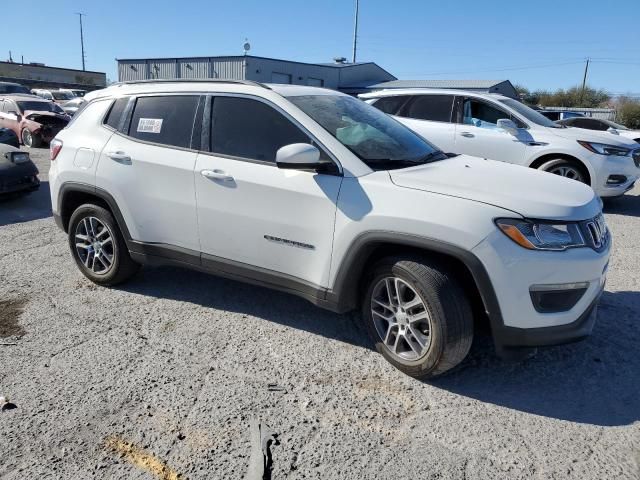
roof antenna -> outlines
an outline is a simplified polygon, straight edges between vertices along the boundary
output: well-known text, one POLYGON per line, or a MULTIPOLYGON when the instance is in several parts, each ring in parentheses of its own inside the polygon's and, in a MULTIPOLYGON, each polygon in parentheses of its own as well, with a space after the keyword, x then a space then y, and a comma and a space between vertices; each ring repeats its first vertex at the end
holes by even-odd
POLYGON ((244 51, 244 55, 246 56, 250 50, 251 48, 250 42, 249 44, 247 37, 246 39, 245 37, 245 42, 243 46, 244 51))

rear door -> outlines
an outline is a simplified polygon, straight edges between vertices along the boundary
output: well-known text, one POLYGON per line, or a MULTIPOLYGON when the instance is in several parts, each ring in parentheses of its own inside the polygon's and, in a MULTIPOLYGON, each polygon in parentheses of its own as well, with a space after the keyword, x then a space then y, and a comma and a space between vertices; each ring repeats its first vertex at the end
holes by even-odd
POLYGON ((217 268, 249 267, 251 275, 275 275, 280 278, 292 278, 317 286, 327 287, 338 193, 342 180, 342 176, 305 171, 279 169, 275 162, 276 151, 283 146, 295 143, 314 143, 309 134, 300 127, 295 120, 270 102, 254 97, 221 95, 212 99, 210 118, 210 142, 206 147, 210 152, 198 155, 195 177, 198 211, 198 223, 203 254, 202 263, 217 268))
POLYGON ((455 136, 455 152, 479 157, 511 163, 520 164, 524 162, 527 145, 532 140, 531 136, 525 128, 525 124, 505 110, 492 103, 477 98, 468 97, 460 99, 455 136), (497 127, 498 119, 512 119, 520 128, 518 135, 513 135, 497 127))
POLYGON ((127 104, 121 122, 115 123, 116 130, 102 151, 96 176, 96 185, 112 194, 121 210, 133 239, 148 244, 150 254, 154 246, 174 250, 178 247, 190 250, 197 257, 200 248, 198 239, 193 174, 197 153, 192 147, 192 136, 197 137, 199 147, 200 130, 194 135, 194 130, 199 128, 201 118, 198 114, 201 98, 196 94, 165 94, 135 97, 127 104))
POLYGON ((415 95, 402 107, 398 113, 400 121, 445 152, 455 152, 455 126, 452 122, 454 96, 441 94, 426 94, 424 95, 415 95))

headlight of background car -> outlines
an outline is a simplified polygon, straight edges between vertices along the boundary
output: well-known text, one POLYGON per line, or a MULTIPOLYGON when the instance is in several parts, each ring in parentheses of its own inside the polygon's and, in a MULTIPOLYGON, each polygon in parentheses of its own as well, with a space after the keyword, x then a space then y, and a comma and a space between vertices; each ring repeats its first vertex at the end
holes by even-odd
POLYGON ((524 248, 535 250, 547 250, 560 251, 569 248, 587 246, 578 225, 574 223, 546 223, 514 219, 498 219, 496 222, 497 226, 512 240, 524 248))
POLYGON ((627 148, 612 145, 597 143, 582 141, 578 141, 579 144, 590 151, 594 153, 609 156, 627 156, 631 150, 627 148))

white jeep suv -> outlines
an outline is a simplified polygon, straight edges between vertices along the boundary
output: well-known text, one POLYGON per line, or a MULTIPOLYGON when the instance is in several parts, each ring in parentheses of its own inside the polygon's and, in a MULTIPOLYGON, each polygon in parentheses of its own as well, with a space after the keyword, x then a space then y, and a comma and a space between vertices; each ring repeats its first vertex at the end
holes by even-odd
POLYGON ((610 238, 601 213, 601 203, 591 188, 565 178, 468 156, 448 156, 386 114, 357 99, 330 90, 301 86, 267 85, 230 81, 141 82, 117 85, 86 95, 87 104, 51 144, 50 197, 56 222, 68 235, 71 253, 81 272, 95 283, 110 287, 133 276, 141 264, 169 264, 194 268, 296 294, 324 308, 343 313, 358 307, 377 349, 401 371, 424 379, 443 372, 464 360, 474 337, 474 319, 488 318, 498 352, 507 354, 525 348, 573 341, 591 333, 608 265, 610 238))
POLYGON ((552 121, 517 100, 496 94, 487 94, 454 90, 416 89, 380 90, 359 97, 385 112, 396 116, 403 123, 447 152, 453 152, 506 162, 542 170, 589 184, 602 197, 620 196, 632 188, 640 173, 640 145, 630 139, 601 132, 567 128, 552 121))

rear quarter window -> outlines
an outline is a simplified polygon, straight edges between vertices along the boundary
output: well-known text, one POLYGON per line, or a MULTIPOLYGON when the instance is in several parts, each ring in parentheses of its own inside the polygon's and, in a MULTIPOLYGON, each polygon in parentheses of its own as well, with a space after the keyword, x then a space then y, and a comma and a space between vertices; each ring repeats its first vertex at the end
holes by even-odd
POLYGON ((388 114, 395 115, 409 98, 409 96, 404 95, 402 96, 395 96, 383 97, 375 101, 373 104, 376 108, 388 114))
MULTIPOLYGON (((115 100, 110 109, 109 112, 105 118, 104 124, 109 126, 117 130, 119 128, 123 113, 129 101, 129 97, 122 97, 115 100)), ((75 116, 77 116, 80 112, 83 107, 81 106, 75 116)))

